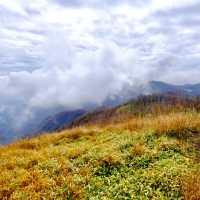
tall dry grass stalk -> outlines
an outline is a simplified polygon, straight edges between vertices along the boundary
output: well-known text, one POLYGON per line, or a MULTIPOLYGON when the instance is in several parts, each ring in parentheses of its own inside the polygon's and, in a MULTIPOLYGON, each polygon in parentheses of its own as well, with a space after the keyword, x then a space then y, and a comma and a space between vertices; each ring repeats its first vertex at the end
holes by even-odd
POLYGON ((183 178, 181 185, 182 183, 182 190, 184 197, 185 200, 200 200, 200 172, 199 170, 195 172, 194 172, 183 178))
POLYGON ((158 136, 164 134, 166 134, 177 137, 182 138, 191 136, 187 134, 192 134, 192 135, 197 133, 200 132, 200 115, 196 113, 171 113, 171 114, 155 116, 137 117, 130 118, 129 120, 121 122, 121 123, 107 125, 106 127, 112 129, 127 130, 132 131, 136 131, 153 130, 158 136))

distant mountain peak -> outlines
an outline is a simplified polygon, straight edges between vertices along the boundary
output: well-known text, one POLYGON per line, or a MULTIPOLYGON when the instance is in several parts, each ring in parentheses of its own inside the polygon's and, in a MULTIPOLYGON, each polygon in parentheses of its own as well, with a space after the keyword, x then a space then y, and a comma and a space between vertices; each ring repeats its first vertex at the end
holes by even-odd
POLYGON ((150 93, 159 93, 163 94, 168 93, 175 93, 184 95, 189 96, 199 96, 200 94, 200 85, 199 83, 195 84, 190 84, 178 85, 167 83, 160 81, 153 81, 149 82, 150 93))
POLYGON ((35 131, 32 135, 36 135, 42 133, 48 132, 52 132, 57 131, 63 128, 68 125, 73 121, 79 117, 86 113, 86 111, 84 110, 76 110, 72 111, 65 111, 55 114, 57 115, 51 116, 42 121, 38 127, 37 127, 35 131))

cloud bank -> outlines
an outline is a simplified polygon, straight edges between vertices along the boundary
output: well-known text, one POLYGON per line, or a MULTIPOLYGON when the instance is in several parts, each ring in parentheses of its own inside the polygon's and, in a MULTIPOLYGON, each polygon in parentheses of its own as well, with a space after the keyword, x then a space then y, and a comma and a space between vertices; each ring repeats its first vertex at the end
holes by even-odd
POLYGON ((22 0, 1 0, 0 5, 0 119, 0 124, 7 123, 15 130, 20 130, 24 125, 37 117, 39 111, 44 110, 50 110, 83 108, 90 104, 100 105, 109 97, 119 93, 126 88, 135 88, 151 80, 160 80, 175 83, 191 83, 200 82, 200 38, 199 34, 200 10, 200 3, 196 0, 159 1, 161 0, 125 1, 95 0, 76 0, 71 1, 57 0, 37 0, 29 2, 22 0))

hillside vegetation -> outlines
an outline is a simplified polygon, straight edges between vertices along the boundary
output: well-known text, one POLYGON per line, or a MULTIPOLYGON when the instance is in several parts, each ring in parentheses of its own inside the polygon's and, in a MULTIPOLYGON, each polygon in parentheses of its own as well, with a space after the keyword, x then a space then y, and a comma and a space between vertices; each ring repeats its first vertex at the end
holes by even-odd
POLYGON ((191 102, 187 104, 179 103, 171 104, 156 101, 156 104, 152 103, 141 104, 140 109, 136 106, 136 102, 123 105, 116 108, 111 112, 116 114, 105 115, 108 111, 101 111, 102 118, 93 113, 88 115, 76 122, 77 127, 73 124, 74 128, 64 130, 58 133, 42 135, 38 137, 30 139, 25 139, 0 148, 0 199, 89 199, 93 200, 134 199, 142 200, 149 199, 173 199, 200 200, 200 115, 197 108, 191 102), (91 116, 96 117, 93 121, 91 116))

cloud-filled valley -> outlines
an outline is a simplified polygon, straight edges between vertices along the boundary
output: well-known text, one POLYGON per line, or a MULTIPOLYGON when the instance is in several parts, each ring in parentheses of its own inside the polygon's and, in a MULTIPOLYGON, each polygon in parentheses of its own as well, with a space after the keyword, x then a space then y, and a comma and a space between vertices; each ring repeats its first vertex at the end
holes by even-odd
POLYGON ((136 90, 141 85, 153 80, 159 80, 179 84, 200 82, 200 39, 199 35, 200 5, 197 0, 185 0, 167 1, 154 0, 132 1, 114 1, 106 0, 102 1, 80 0, 75 1, 53 0, 37 0, 29 2, 22 0, 1 0, 0 5, 0 119, 0 124, 11 125, 13 131, 19 131, 23 129, 24 124, 29 123, 34 119, 39 119, 40 112, 48 114, 64 109, 72 110, 84 108, 90 105, 100 105, 108 98, 130 87, 136 90))

